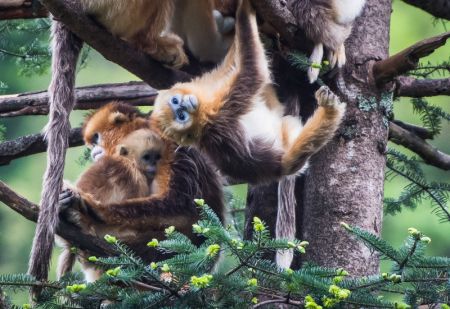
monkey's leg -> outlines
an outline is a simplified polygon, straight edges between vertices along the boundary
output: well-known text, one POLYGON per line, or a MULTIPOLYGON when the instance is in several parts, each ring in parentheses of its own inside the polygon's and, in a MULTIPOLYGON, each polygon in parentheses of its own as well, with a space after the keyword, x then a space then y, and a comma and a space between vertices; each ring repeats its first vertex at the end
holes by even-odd
POLYGON ((344 114, 346 105, 340 102, 337 96, 326 86, 322 86, 315 94, 319 106, 311 118, 308 120, 298 136, 291 145, 285 152, 282 159, 282 166, 283 174, 287 175, 292 174, 299 170, 307 161, 307 160, 331 139, 340 124, 344 114))

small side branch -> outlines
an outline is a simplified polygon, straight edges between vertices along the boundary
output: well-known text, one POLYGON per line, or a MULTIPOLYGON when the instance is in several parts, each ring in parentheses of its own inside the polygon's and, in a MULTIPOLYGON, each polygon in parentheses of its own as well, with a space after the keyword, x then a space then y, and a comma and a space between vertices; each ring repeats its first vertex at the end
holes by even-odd
POLYGON ((406 76, 400 76, 395 79, 395 97, 424 97, 444 95, 450 95, 450 78, 442 79, 417 79, 412 77, 406 76))
MULTIPOLYGON (((38 153, 46 151, 47 146, 43 134, 32 134, 34 135, 29 135, 18 138, 17 139, 0 143, 0 166, 9 164, 12 160, 38 153)), ((71 130, 69 140, 69 147, 79 146, 83 145, 83 141, 80 127, 71 130)))
POLYGON ((394 123, 390 122, 389 127, 389 139, 396 144, 401 145, 409 149, 417 154, 427 163, 431 165, 435 166, 444 170, 450 170, 450 155, 443 153, 433 146, 429 144, 425 141, 410 131, 406 130, 399 126, 394 123))
MULTIPOLYGON (((157 91, 143 82, 127 82, 129 83, 107 84, 76 88, 75 94, 77 102, 74 109, 82 110, 95 109, 113 100, 120 100, 136 106, 149 106, 153 105, 157 91)), ((48 95, 47 91, 0 96, 0 117, 10 117, 28 115, 44 115, 48 114, 48 95)))
POLYGON ((392 120, 393 123, 406 130, 416 135, 422 139, 433 139, 433 133, 429 130, 425 128, 411 124, 403 122, 399 120, 392 120))
POLYGON ((450 32, 447 32, 440 35, 421 41, 406 49, 386 59, 376 62, 373 66, 373 76, 377 85, 381 86, 392 80, 396 77, 416 68, 420 59, 431 54, 436 49, 444 45, 450 36, 450 32))
MULTIPOLYGON (((77 227, 61 222, 57 230, 58 235, 67 240, 75 246, 81 249, 86 250, 93 254, 100 256, 109 256, 117 254, 114 249, 102 239, 97 238, 83 233, 77 227)), ((16 193, 4 183, 0 181, 0 202, 1 202, 30 221, 36 222, 39 214, 39 207, 16 193)))
POLYGON ((421 9, 429 13, 435 17, 450 20, 450 5, 448 1, 449 0, 434 0, 430 1, 416 0, 402 0, 406 3, 421 9))
POLYGON ((18 19, 41 18, 48 16, 48 12, 45 8, 39 1, 35 0, 4 0, 0 2, 0 20, 18 19))

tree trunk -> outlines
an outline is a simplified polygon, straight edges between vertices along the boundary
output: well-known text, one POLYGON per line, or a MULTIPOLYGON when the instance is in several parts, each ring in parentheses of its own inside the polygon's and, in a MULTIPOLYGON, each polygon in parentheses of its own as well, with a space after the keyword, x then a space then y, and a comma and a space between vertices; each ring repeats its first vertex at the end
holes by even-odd
POLYGON ((305 182, 303 221, 303 238, 310 242, 305 259, 320 265, 334 267, 342 267, 354 275, 376 273, 379 269, 379 258, 375 256, 360 242, 354 239, 340 226, 340 222, 356 225, 376 234, 381 232, 383 190, 385 158, 384 154, 387 142, 387 115, 392 105, 392 96, 388 93, 381 93, 370 79, 370 68, 374 61, 388 57, 389 35, 389 27, 391 11, 391 0, 368 0, 362 16, 355 22, 352 35, 346 42, 347 65, 341 75, 337 77, 334 90, 347 105, 346 117, 339 133, 325 148, 312 158, 305 182))

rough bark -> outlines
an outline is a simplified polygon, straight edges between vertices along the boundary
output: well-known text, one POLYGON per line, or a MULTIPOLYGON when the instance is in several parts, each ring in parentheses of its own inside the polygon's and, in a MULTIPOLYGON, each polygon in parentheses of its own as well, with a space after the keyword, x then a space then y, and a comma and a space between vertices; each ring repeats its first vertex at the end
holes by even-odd
MULTIPOLYGON (((153 105, 157 91, 143 82, 128 82, 130 83, 107 84, 76 88, 75 94, 77 103, 74 108, 76 110, 96 109, 109 102, 115 100, 119 100, 135 106, 149 106, 153 105)), ((11 117, 27 115, 44 115, 48 114, 48 94, 46 90, 39 92, 34 92, 10 95, 6 95, 0 96, 0 117, 11 117)))
POLYGON ((446 0, 410 0, 403 0, 404 2, 421 9, 425 11, 438 18, 443 18, 449 20, 450 20, 450 1, 446 0))
POLYGON ((380 94, 375 85, 369 84, 368 72, 371 61, 388 57, 389 31, 391 0, 369 0, 361 17, 357 19, 353 29, 353 33, 346 43, 347 65, 339 77, 335 90, 342 100, 347 102, 347 113, 340 133, 328 145, 312 158, 305 182, 303 222, 303 238, 311 243, 304 258, 309 261, 325 266, 345 268, 353 275, 377 273, 379 269, 379 259, 360 242, 352 238, 340 225, 341 221, 358 226, 379 235, 381 230, 383 189, 385 158, 383 154, 387 141, 387 128, 383 121, 384 115, 378 104, 372 104, 370 110, 358 108, 362 101, 373 102, 372 98, 379 98, 380 94))

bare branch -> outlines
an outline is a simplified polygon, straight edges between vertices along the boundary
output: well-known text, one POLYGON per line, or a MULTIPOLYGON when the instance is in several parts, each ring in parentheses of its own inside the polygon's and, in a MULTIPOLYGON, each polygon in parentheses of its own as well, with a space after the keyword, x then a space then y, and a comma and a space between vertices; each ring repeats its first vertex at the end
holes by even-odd
MULTIPOLYGON (((95 254, 99 256, 114 255, 116 254, 112 246, 108 245, 104 240, 85 234, 76 227, 63 222, 60 222, 56 233, 77 247, 84 250, 88 250, 91 254, 95 254)), ((30 221, 36 222, 38 217, 39 207, 16 193, 4 183, 0 181, 0 202, 1 202, 30 221)))
POLYGON ((420 59, 431 54, 438 48, 444 45, 450 36, 450 32, 447 32, 440 35, 421 41, 406 49, 386 59, 376 62, 373 66, 373 71, 372 71, 374 79, 377 85, 381 86, 392 80, 396 77, 416 68, 420 59))
POLYGON ((450 5, 448 0, 434 0, 430 1, 418 0, 403 0, 404 2, 421 9, 429 13, 435 17, 450 20, 450 5))
POLYGON ((170 69, 166 67, 143 52, 135 49, 131 45, 117 37, 114 36, 101 27, 83 13, 79 1, 75 0, 69 0, 65 1, 57 0, 41 0, 54 17, 65 24, 72 31, 85 42, 97 50, 107 59, 120 65, 157 89, 166 88, 177 82, 189 80, 192 76, 181 71, 170 69))
POLYGON ((432 139, 435 137, 434 136, 431 131, 425 128, 407 123, 405 123, 399 120, 393 120, 392 122, 397 125, 406 130, 411 132, 416 135, 422 139, 432 139))
POLYGON ((450 78, 442 79, 417 79, 412 77, 406 76, 400 76, 395 79, 395 97, 425 97, 443 95, 450 95, 450 78))
POLYGON ((404 129, 394 123, 390 122, 389 127, 389 139, 396 144, 401 145, 405 147, 419 155, 425 162, 431 165, 435 166, 444 170, 450 170, 450 155, 445 154, 416 135, 415 134, 404 129))
POLYGON ((10 0, 6 1, 4 0, 0 5, 0 20, 17 19, 39 18, 48 16, 48 12, 44 6, 38 1, 34 0, 10 0))
MULTIPOLYGON (((32 134, 34 135, 29 135, 18 138, 17 139, 0 143, 0 166, 9 164, 12 160, 27 156, 38 153, 46 151, 46 143, 43 134, 32 134)), ((80 128, 76 128, 71 130, 69 140, 69 147, 73 147, 83 145, 83 142, 80 128)))
MULTIPOLYGON (((158 92, 143 82, 128 82, 130 83, 107 84, 84 87, 77 88, 75 93, 77 102, 74 109, 82 110, 95 109, 113 100, 118 100, 126 102, 135 106, 152 106, 158 92)), ((10 117, 28 115, 44 115, 48 114, 48 94, 45 90, 40 92, 34 92, 19 94, 0 96, 0 117, 10 117)))

